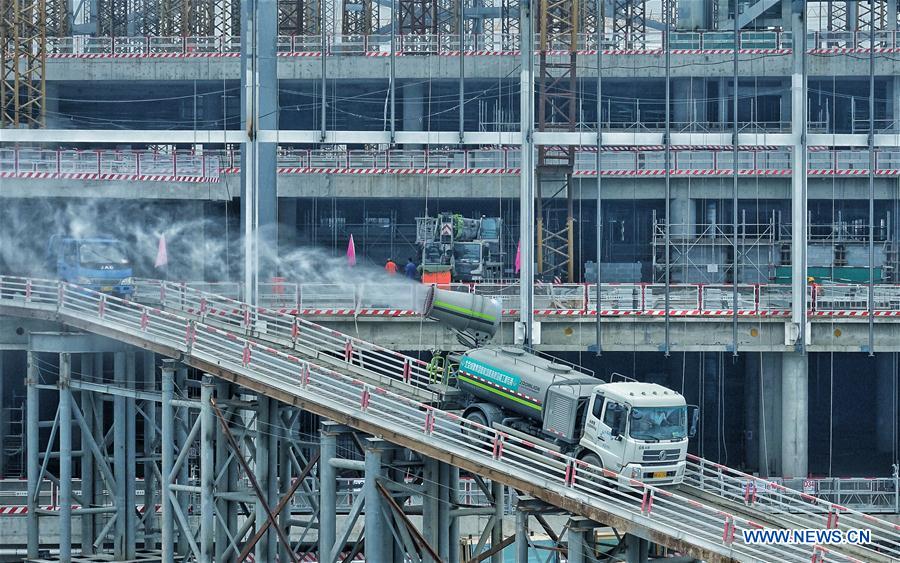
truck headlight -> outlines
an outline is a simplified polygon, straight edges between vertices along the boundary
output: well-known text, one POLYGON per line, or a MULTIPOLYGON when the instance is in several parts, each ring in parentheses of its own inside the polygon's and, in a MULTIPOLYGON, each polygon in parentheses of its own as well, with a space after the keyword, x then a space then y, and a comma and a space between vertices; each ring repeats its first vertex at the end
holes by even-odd
POLYGON ((642 472, 641 467, 632 467, 631 470, 631 478, 636 479, 640 479, 642 475, 641 474, 642 472))
POLYGON ((121 280, 120 285, 127 286, 134 285, 134 278, 132 277, 128 277, 121 280))
POLYGON ((78 277, 75 279, 75 283, 83 285, 87 285, 91 283, 90 279, 86 277, 78 277))

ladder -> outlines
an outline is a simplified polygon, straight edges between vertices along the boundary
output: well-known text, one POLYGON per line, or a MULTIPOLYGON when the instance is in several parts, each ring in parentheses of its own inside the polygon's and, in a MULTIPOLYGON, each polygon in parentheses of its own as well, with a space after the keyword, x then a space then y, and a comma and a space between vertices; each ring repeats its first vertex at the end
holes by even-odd
POLYGON ((13 401, 14 406, 7 409, 8 417, 7 433, 3 438, 3 450, 0 454, 4 456, 6 463, 6 478, 18 478, 24 476, 24 460, 25 430, 24 420, 25 416, 24 402, 21 397, 14 394, 13 401))

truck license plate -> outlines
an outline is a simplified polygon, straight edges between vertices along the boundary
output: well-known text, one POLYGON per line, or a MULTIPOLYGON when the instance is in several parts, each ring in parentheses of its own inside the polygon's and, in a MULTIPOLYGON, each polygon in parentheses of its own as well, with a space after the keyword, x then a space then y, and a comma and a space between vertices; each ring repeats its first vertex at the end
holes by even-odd
POLYGON ((656 471, 658 472, 653 472, 653 478, 655 479, 659 479, 666 478, 667 476, 667 472, 663 471, 656 471))

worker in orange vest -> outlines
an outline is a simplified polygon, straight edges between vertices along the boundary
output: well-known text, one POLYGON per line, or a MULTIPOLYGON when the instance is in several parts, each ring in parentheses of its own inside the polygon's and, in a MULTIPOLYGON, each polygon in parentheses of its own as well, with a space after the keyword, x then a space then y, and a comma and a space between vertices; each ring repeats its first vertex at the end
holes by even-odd
POLYGON ((398 268, 396 263, 389 257, 385 265, 385 269, 388 274, 393 275, 397 273, 398 268))

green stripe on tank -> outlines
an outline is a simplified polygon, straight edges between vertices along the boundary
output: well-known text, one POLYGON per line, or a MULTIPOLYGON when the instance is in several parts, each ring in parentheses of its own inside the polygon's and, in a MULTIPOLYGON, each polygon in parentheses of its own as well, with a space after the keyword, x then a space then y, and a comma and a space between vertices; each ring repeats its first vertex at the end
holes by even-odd
POLYGON ((487 320, 491 322, 496 320, 495 316, 482 313, 469 309, 463 307, 440 301, 435 301, 434 306, 480 318, 487 320))
POLYGON ((519 397, 515 396, 474 380, 460 373, 457 377, 467 383, 488 391, 502 396, 505 398, 535 409, 541 411, 542 407, 519 397))

